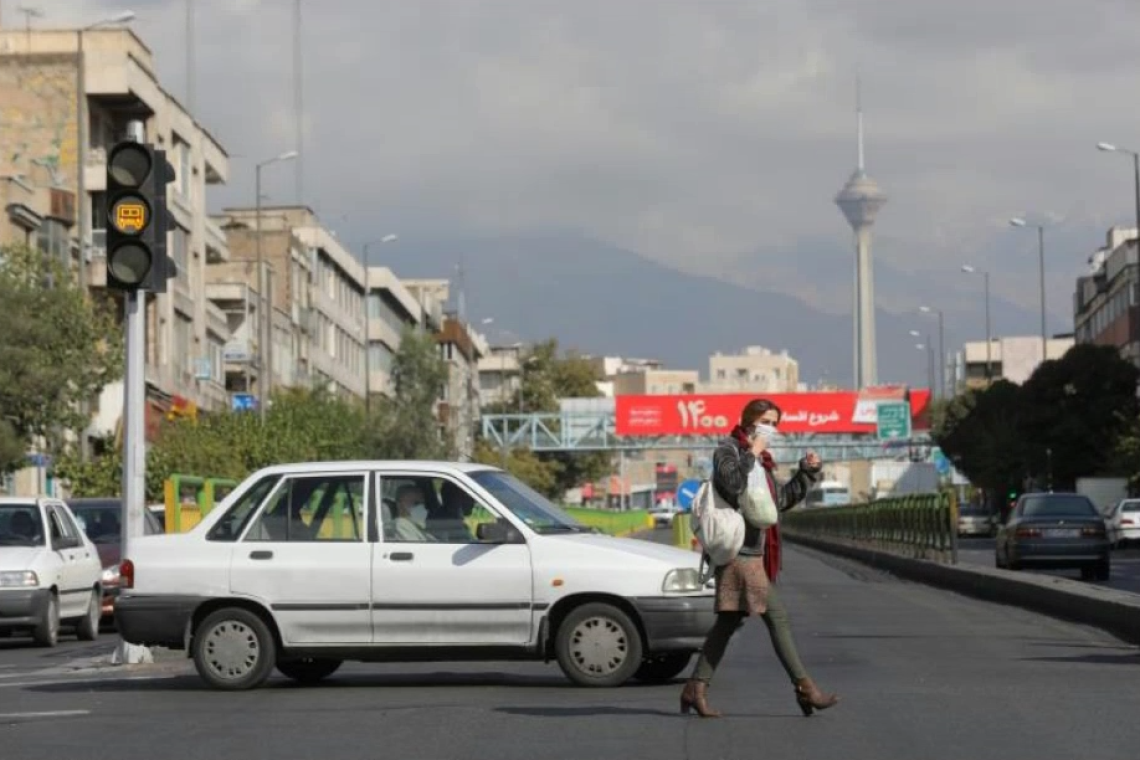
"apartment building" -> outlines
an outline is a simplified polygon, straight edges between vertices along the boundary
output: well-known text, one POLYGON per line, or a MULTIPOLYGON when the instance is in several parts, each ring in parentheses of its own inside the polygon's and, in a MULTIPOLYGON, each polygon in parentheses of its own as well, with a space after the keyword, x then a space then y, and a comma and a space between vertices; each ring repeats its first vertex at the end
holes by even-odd
POLYGON ((424 324, 426 312, 431 312, 388 268, 374 266, 367 269, 368 298, 367 303, 368 393, 391 396, 393 390, 391 373, 395 354, 399 349, 404 329, 417 328, 424 324))
MULTIPOLYGON (((17 203, 13 224, 29 238, 34 233, 41 246, 60 255, 70 255, 90 288, 105 288, 106 155, 109 148, 124 137, 129 121, 143 120, 147 140, 166 150, 177 177, 169 189, 169 209, 176 224, 167 243, 180 271, 167 292, 149 298, 146 308, 146 370, 150 412, 222 408, 226 402, 222 356, 229 339, 225 315, 205 298, 206 265, 229 260, 225 234, 207 218, 206 195, 209 187, 226 182, 229 158, 222 147, 157 80, 152 52, 133 32, 123 29, 83 30, 83 57, 79 56, 78 30, 1 30, 0 40, 0 177, 10 178, 4 192, 25 191, 25 199, 17 203), (89 239, 79 243, 80 220, 89 220, 89 239), (86 139, 80 144, 77 126, 86 123, 86 139)), ((122 386, 117 384, 106 389, 98 403, 91 433, 111 431, 121 416, 122 386)))
POLYGON ((479 381, 480 406, 485 407, 491 404, 505 405, 517 400, 521 404, 522 399, 520 392, 524 378, 527 356, 527 348, 522 342, 506 345, 490 345, 487 354, 480 358, 478 367, 479 381))
MULTIPOLYGON (((1043 361, 1040 336, 993 337, 988 354, 985 340, 968 342, 956 354, 954 365, 955 386, 958 390, 981 389, 987 387, 987 374, 986 369, 988 360, 992 380, 1004 379, 1017 384, 1025 382, 1043 361)), ((1055 336, 1046 341, 1046 358, 1052 360, 1061 358, 1074 344, 1073 336, 1055 336)))
MULTIPOLYGON (((247 353, 260 365, 273 367, 273 379, 265 385, 312 385, 363 399, 366 390, 365 349, 365 270, 355 256, 320 221, 314 212, 306 206, 268 206, 260 208, 261 251, 267 295, 250 294, 251 298, 273 304, 273 339, 264 356, 258 357, 259 346, 253 338, 247 353)), ((251 287, 256 288, 257 208, 227 208, 215 219, 240 249, 249 269, 251 287)), ((268 329, 261 321, 260 335, 268 329)))
POLYGON ((626 369, 611 378, 613 395, 675 395, 695 393, 700 382, 699 371, 693 370, 647 369, 626 369))
POLYGON ((1122 357, 1140 367, 1140 260, 1137 249, 1137 229, 1113 227, 1107 234, 1106 244, 1089 258, 1090 272, 1077 280, 1074 298, 1074 315, 1075 337, 1077 342, 1111 346, 1118 349, 1122 357))
POLYGON ((469 325, 453 315, 446 315, 442 327, 434 336, 441 355, 448 367, 448 380, 442 392, 438 406, 438 418, 441 424, 441 433, 453 441, 458 461, 469 461, 474 453, 476 426, 479 422, 480 396, 479 360, 489 352, 485 337, 470 329, 469 325))
POLYGON ((701 386, 700 391, 712 393, 785 393, 796 392, 799 386, 799 363, 785 351, 775 352, 760 346, 750 346, 735 354, 724 354, 717 352, 709 357, 709 381, 701 386))

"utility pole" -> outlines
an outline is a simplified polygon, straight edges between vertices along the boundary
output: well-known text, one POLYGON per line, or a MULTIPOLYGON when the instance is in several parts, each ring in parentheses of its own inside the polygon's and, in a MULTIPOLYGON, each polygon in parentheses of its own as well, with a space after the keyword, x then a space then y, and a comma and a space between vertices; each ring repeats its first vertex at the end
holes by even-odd
MULTIPOLYGON (((123 512, 121 542, 121 558, 130 558, 130 548, 134 538, 144 535, 144 525, 146 466, 145 413, 145 308, 147 292, 141 289, 124 291, 125 313, 125 367, 123 405, 124 424, 122 490, 123 512)), ((112 660, 115 664, 134 664, 154 661, 148 647, 132 644, 120 639, 112 660)), ((145 141, 144 124, 138 120, 128 123, 128 140, 140 143, 145 141)))

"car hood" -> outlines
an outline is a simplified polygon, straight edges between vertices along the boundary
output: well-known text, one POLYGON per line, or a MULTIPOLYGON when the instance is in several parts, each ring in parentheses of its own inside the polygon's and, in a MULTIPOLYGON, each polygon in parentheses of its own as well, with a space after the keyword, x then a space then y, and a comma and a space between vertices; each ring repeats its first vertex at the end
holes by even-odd
POLYGON ((638 557, 648 561, 657 562, 672 568, 679 567, 699 567, 700 554, 686 549, 639 539, 613 537, 601 534, 581 533, 577 534, 551 535, 543 536, 543 540, 598 550, 629 558, 638 557))
POLYGON ((32 569, 40 554, 44 551, 43 547, 0 546, 0 571, 24 571, 32 569))

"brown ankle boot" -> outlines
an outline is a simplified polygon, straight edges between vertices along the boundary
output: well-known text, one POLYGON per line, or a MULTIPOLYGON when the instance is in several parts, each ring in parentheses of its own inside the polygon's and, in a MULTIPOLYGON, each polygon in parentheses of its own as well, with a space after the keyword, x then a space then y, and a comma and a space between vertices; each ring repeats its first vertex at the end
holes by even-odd
POLYGON ((810 716, 814 710, 823 710, 833 706, 840 700, 836 694, 826 694, 820 690, 810 678, 802 678, 795 681, 795 690, 797 703, 805 716, 810 716))
POLYGON ((708 683, 694 679, 690 679, 686 683, 680 699, 681 713, 687 714, 694 709, 701 718, 720 718, 721 713, 712 709, 707 702, 708 683))

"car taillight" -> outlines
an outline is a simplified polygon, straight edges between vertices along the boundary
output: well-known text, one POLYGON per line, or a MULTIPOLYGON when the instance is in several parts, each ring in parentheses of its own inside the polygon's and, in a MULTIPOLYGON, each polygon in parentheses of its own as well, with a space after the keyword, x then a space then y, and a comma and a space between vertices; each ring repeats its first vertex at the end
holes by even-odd
POLYGON ((1089 526, 1082 528, 1081 532, 1082 536, 1099 537, 1105 535, 1105 528, 1102 526, 1089 526))
POLYGON ((1018 528, 1016 532, 1016 536, 1021 537, 1041 537, 1041 531, 1036 528, 1022 527, 1024 528, 1018 528))
POLYGON ((126 559, 119 564, 120 588, 126 589, 133 589, 134 573, 133 561, 126 559))
POLYGON ((1124 525, 1133 525, 1135 524, 1133 520, 1131 519, 1122 519, 1121 524, 1124 525))

